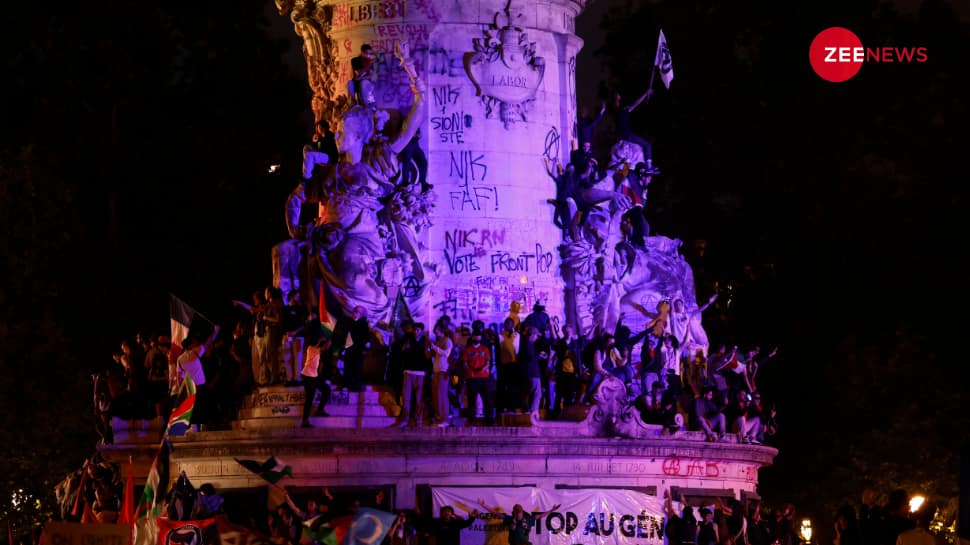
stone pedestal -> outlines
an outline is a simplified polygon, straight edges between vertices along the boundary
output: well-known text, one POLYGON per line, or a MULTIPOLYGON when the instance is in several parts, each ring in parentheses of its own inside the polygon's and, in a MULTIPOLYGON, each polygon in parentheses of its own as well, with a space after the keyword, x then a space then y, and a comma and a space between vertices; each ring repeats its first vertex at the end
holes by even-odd
MULTIPOLYGON (((664 433, 662 426, 645 425, 629 412, 630 405, 608 403, 608 396, 596 394, 597 405, 572 407, 572 420, 544 421, 520 414, 501 415, 496 426, 482 427, 456 420, 461 425, 443 428, 429 426, 400 429, 392 425, 399 410, 391 391, 370 389, 362 394, 336 392, 326 410, 333 416, 312 418, 313 429, 299 427, 304 393, 299 387, 264 387, 249 397, 231 431, 193 432, 173 440, 172 476, 183 470, 195 484, 209 482, 222 490, 258 488, 266 484, 237 463, 233 458, 263 460, 273 456, 292 466, 294 478, 280 483, 289 487, 394 486, 397 508, 413 508, 418 486, 443 487, 497 487, 531 485, 541 488, 633 488, 660 491, 675 487, 738 497, 755 494, 759 467, 769 465, 778 451, 770 447, 739 444, 731 435, 716 443, 705 442, 703 432, 664 433)), ((105 456, 115 461, 135 460, 135 476, 146 476, 158 444, 160 428, 149 423, 116 421, 116 445, 100 447, 105 456)))
POLYGON ((275 456, 292 466, 294 477, 280 484, 294 487, 395 485, 398 508, 414 507, 416 486, 515 486, 531 484, 541 488, 572 487, 620 487, 664 489, 674 486, 693 489, 728 490, 735 496, 755 492, 759 467, 770 463, 777 451, 769 447, 660 438, 645 440, 596 438, 568 441, 561 435, 546 436, 537 428, 452 428, 388 429, 377 432, 366 429, 334 429, 242 430, 227 432, 194 433, 175 440, 174 469, 184 470, 194 482, 210 482, 220 489, 241 489, 265 485, 235 462, 232 458, 261 459, 275 456))
MULTIPOLYGON (((394 393, 388 388, 368 386, 364 392, 357 393, 344 390, 334 390, 326 407, 327 417, 311 416, 310 421, 315 428, 377 428, 391 426, 400 412, 394 393)), ((305 394, 302 387, 271 386, 259 388, 256 392, 247 397, 238 414, 238 419, 233 425, 233 429, 246 430, 299 428, 302 417, 305 394)), ((320 397, 318 392, 313 407, 314 412, 320 397)))

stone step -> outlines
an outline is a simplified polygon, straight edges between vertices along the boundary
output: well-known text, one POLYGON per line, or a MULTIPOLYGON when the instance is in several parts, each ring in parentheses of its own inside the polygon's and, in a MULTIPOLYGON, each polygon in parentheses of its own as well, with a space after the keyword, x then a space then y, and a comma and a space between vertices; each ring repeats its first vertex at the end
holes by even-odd
MULTIPOLYGON (((325 410, 333 416, 339 416, 356 417, 360 416, 369 417, 396 416, 401 409, 397 406, 384 406, 377 404, 351 405, 344 405, 328 403, 325 410)), ((238 411, 238 419, 243 420, 247 419, 286 416, 295 417, 301 417, 303 413, 303 404, 298 405, 283 405, 268 407, 245 408, 238 411)), ((310 412, 315 411, 318 405, 314 404, 310 412)))
MULTIPOLYGON (((254 408, 288 406, 302 407, 305 397, 305 392, 301 386, 288 387, 280 386, 262 387, 245 398, 241 408, 254 408)), ((383 389, 374 389, 370 387, 363 392, 351 392, 344 390, 333 389, 328 406, 346 405, 351 406, 369 405, 390 406, 397 406, 396 396, 392 391, 383 389)), ((315 402, 320 398, 317 392, 315 402)))
MULTIPOLYGON (((335 416, 358 418, 397 416, 400 412, 395 395, 391 390, 370 389, 360 393, 343 390, 333 391, 326 407, 327 412, 335 416)), ((302 416, 305 393, 302 387, 285 387, 278 386, 261 388, 253 394, 240 410, 238 416, 239 421, 263 418, 290 417, 297 418, 302 416)), ((318 407, 319 393, 313 403, 314 408, 318 407)))
MULTIPOLYGON (((331 417, 313 417, 309 419, 314 428, 384 428, 393 426, 397 419, 389 416, 377 417, 329 416, 331 417)), ((232 423, 232 430, 258 430, 298 428, 301 424, 301 418, 291 417, 270 417, 245 420, 239 420, 232 423)))
POLYGON ((496 423, 501 426, 514 427, 528 427, 533 425, 532 418, 530 413, 500 413, 496 419, 496 423))

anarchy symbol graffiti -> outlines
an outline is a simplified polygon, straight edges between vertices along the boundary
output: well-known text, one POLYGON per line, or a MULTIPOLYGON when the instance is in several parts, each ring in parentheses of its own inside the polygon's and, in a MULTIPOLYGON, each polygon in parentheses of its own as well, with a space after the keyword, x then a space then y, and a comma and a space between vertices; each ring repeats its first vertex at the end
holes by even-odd
POLYGON ((409 298, 413 298, 418 296, 420 291, 420 283, 414 275, 407 277, 402 285, 402 289, 404 297, 409 298))

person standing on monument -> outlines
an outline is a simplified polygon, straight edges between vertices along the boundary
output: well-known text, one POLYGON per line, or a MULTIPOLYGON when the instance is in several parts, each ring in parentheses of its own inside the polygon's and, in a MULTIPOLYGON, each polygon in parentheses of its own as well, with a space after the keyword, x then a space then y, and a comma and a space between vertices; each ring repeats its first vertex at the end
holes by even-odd
POLYGON ((631 114, 643 101, 653 94, 652 88, 647 91, 631 104, 622 105, 622 97, 619 91, 614 91, 612 97, 613 118, 617 140, 622 140, 630 142, 639 146, 642 148, 646 164, 647 170, 650 174, 656 173, 652 163, 652 145, 644 138, 633 132, 631 124, 631 114))
POLYGON ((489 387, 491 359, 491 351, 487 345, 483 343, 483 333, 474 331, 462 353, 462 361, 466 370, 466 390, 468 402, 469 418, 474 419, 477 405, 477 397, 481 397, 486 425, 493 425, 493 410, 491 397, 489 393, 489 387))
POLYGON ((351 66, 353 73, 353 77, 348 83, 348 94, 353 104, 368 106, 376 106, 376 99, 374 89, 374 85, 370 78, 375 56, 372 47, 366 43, 361 46, 361 55, 351 58, 351 66))
POLYGON ((155 345, 146 355, 144 364, 148 372, 148 382, 150 395, 155 407, 155 414, 167 421, 168 413, 168 387, 169 381, 168 372, 171 341, 168 336, 159 336, 155 345))
POLYGON ((283 295, 281 290, 273 286, 268 286, 265 291, 266 306, 264 316, 267 337, 265 358, 263 362, 265 366, 263 372, 269 377, 271 385, 284 384, 287 380, 287 373, 284 367, 282 356, 283 336, 283 324, 282 324, 284 308, 283 295))
POLYGON ((497 361, 497 412, 509 412, 521 406, 520 385, 521 381, 519 368, 517 364, 517 355, 519 351, 521 335, 516 331, 514 319, 508 316, 504 321, 502 330, 499 335, 499 345, 497 361))
POLYGON ((202 342, 195 333, 183 341, 183 352, 179 356, 176 363, 180 384, 186 375, 190 376, 196 387, 196 399, 192 415, 192 423, 195 427, 197 432, 200 424, 206 424, 210 402, 210 396, 201 360, 203 356, 212 346, 222 327, 216 324, 209 338, 202 342))
POLYGON ((333 374, 333 357, 330 333, 320 322, 316 309, 311 309, 309 317, 303 328, 303 334, 306 345, 306 349, 301 374, 305 395, 302 417, 302 427, 307 428, 312 427, 309 421, 310 413, 316 392, 320 390, 321 396, 315 416, 329 416, 325 409, 331 394, 331 389, 328 380, 333 374))
POLYGON ((587 153, 591 153, 592 145, 594 138, 595 128, 602 120, 606 111, 606 103, 602 101, 600 109, 595 119, 591 114, 588 106, 584 105, 580 107, 580 114, 577 120, 576 126, 579 150, 583 150, 587 153), (584 148, 584 144, 590 145, 584 148))
POLYGON ((301 381, 299 367, 303 359, 303 354, 305 347, 303 332, 304 324, 307 319, 307 307, 302 304, 298 290, 291 290, 288 296, 289 303, 284 307, 281 324, 284 334, 281 348, 283 360, 283 366, 287 376, 287 386, 297 385, 301 381))
POLYGON ((542 393, 540 365, 540 356, 537 345, 540 335, 539 330, 533 326, 525 326, 523 330, 523 338, 520 343, 518 355, 518 363, 522 373, 525 398, 524 403, 534 419, 538 419, 542 393))
POLYGON ((370 349, 370 328, 367 318, 367 310, 362 306, 356 306, 349 318, 344 318, 337 327, 338 333, 334 334, 338 340, 346 338, 350 340, 350 346, 345 348, 343 353, 344 371, 344 377, 348 390, 352 392, 363 392, 363 364, 365 352, 370 349))
POLYGON ((551 327, 551 318, 545 311, 545 307, 542 303, 537 301, 533 307, 533 312, 528 315, 521 323, 520 331, 525 332, 526 329, 531 326, 536 327, 541 334, 551 327))
MULTIPOLYGON (((315 131, 310 142, 305 146, 305 150, 308 148, 313 151, 321 153, 326 157, 328 164, 335 164, 339 157, 335 134, 331 130, 330 123, 326 120, 321 119, 315 123, 315 131)), ((306 171, 304 169, 304 178, 307 178, 306 171)))
POLYGON ((400 367, 403 374, 402 391, 402 409, 396 426, 403 428, 408 426, 413 397, 415 426, 419 427, 423 426, 424 407, 424 387, 425 377, 430 369, 429 363, 426 353, 426 345, 424 340, 420 338, 418 325, 410 320, 405 320, 402 325, 403 331, 403 336, 395 347, 394 356, 398 358, 400 367))
POLYGON ((439 324, 433 328, 433 337, 429 339, 428 351, 432 359, 431 399, 434 419, 439 427, 445 427, 450 425, 450 405, 448 395, 449 369, 450 365, 449 359, 454 347, 450 332, 443 326, 439 324))
POLYGON ((427 156, 420 146, 421 131, 420 133, 420 127, 398 155, 398 160, 401 166, 401 174, 400 183, 409 185, 416 183, 420 184, 422 194, 426 193, 434 187, 427 182, 428 168, 428 161, 427 156))
POLYGON ((508 539, 509 545, 531 545, 530 539, 531 533, 535 527, 537 520, 549 515, 559 509, 562 505, 557 503, 553 507, 546 511, 537 513, 530 513, 526 512, 521 504, 514 504, 511 515, 504 514, 504 510, 500 507, 490 507, 485 503, 483 499, 479 499, 479 503, 482 507, 491 512, 502 515, 503 521, 503 525, 508 528, 508 539))

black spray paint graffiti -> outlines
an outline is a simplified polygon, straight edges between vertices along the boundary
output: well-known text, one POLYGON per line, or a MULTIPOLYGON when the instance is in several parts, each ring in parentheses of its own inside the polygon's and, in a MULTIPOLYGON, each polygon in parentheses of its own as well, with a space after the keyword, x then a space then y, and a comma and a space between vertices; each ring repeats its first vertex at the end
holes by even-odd
POLYGON ((446 115, 445 108, 442 108, 442 115, 431 118, 432 131, 439 139, 440 143, 464 144, 463 135, 464 130, 472 127, 472 116, 460 111, 452 112, 446 115))
POLYGON ((471 278, 468 285, 444 289, 440 300, 433 305, 434 310, 450 316, 460 324, 465 320, 469 321, 496 315, 503 316, 507 313, 512 303, 517 302, 525 308, 531 308, 535 301, 548 301, 549 293, 543 290, 537 290, 534 284, 522 284, 518 278, 499 277, 488 275, 471 278))
POLYGON ((477 154, 471 151, 451 151, 450 156, 449 177, 458 179, 458 190, 449 192, 450 200, 453 211, 479 211, 491 209, 499 210, 499 195, 497 187, 481 185, 486 180, 488 168, 484 154, 477 154))
POLYGON ((445 244, 444 255, 450 274, 459 274, 479 271, 481 268, 477 259, 487 256, 487 250, 505 243, 505 229, 497 230, 471 228, 473 229, 456 229, 445 232, 445 244))
MULTIPOLYGON (((413 96, 410 86, 410 80, 393 53, 393 42, 405 40, 405 38, 391 38, 378 49, 374 63, 373 71, 376 77, 375 83, 379 93, 380 104, 385 107, 404 107, 411 104, 413 96)), ((418 47, 411 50, 411 60, 418 74, 444 75, 450 77, 462 77, 464 68, 461 52, 451 52, 440 47, 418 47)))
POLYGON ((540 243, 536 243, 534 253, 527 252, 523 252, 516 254, 508 252, 495 252, 490 256, 492 273, 507 272, 528 272, 549 273, 552 269, 554 260, 552 252, 545 251, 540 243))
POLYGON ((460 110, 449 110, 449 107, 458 105, 461 93, 461 87, 448 84, 432 88, 433 104, 436 109, 440 107, 441 115, 430 118, 433 133, 441 143, 464 144, 463 134, 464 130, 472 127, 473 117, 460 110))
MULTIPOLYGON (((487 262, 491 273, 507 273, 511 272, 528 273, 551 273, 554 266, 553 252, 545 251, 541 244, 537 243, 534 252, 515 252, 496 250, 487 256, 487 262)), ((479 247, 459 254, 455 248, 444 250, 445 259, 448 264, 450 274, 462 274, 482 271, 485 254, 479 247)))
POLYGON ((570 101, 571 105, 576 103, 576 88, 575 84, 576 70, 576 57, 574 56, 569 58, 568 69, 568 74, 567 81, 570 101))
POLYGON ((546 134, 545 139, 543 157, 548 160, 548 161, 552 167, 559 164, 560 148, 561 138, 557 128, 554 125, 546 134))
POLYGON ((428 48, 419 48, 412 50, 411 58, 418 74, 444 75, 450 77, 464 77, 463 57, 463 53, 459 52, 449 51, 438 46, 428 48))
POLYGON ((437 86, 432 89, 432 93, 434 102, 434 107, 443 107, 457 104, 461 93, 461 87, 448 84, 446 85, 437 86))

